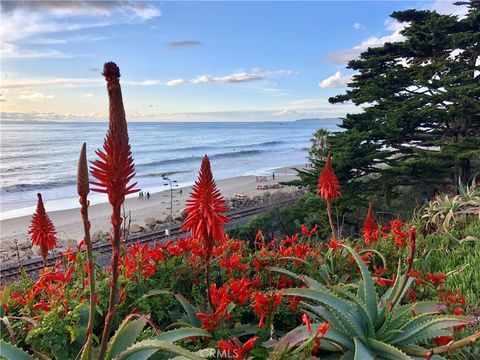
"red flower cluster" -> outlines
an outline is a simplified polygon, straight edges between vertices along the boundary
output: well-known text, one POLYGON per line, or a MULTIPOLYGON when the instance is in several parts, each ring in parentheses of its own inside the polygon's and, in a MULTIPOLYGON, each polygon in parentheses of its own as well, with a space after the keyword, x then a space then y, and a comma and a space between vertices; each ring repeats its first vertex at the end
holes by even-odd
POLYGON ((228 273, 226 274, 231 274, 232 271, 242 271, 246 270, 249 266, 249 263, 243 264, 239 261, 243 258, 241 254, 233 254, 229 256, 225 256, 218 260, 219 265, 228 273))
POLYGON ((390 229, 391 233, 393 233, 395 241, 398 247, 399 246, 403 246, 407 245, 406 243, 406 239, 407 239, 409 235, 408 231, 404 230, 404 228, 405 224, 401 221, 399 217, 398 217, 390 222, 390 229))
POLYGON ((45 210, 41 194, 39 193, 37 194, 38 198, 37 207, 35 212, 32 217, 31 224, 29 229, 29 233, 31 236, 32 244, 40 247, 40 251, 44 262, 44 266, 46 266, 46 261, 49 249, 50 250, 56 247, 56 232, 53 224, 45 210))
POLYGON ((282 294, 278 292, 271 292, 265 293, 257 292, 253 294, 254 302, 253 304, 255 313, 260 317, 259 324, 259 328, 263 327, 266 316, 274 313, 280 304, 282 299, 282 294))
POLYGON ((163 249, 157 245, 153 248, 149 248, 148 244, 136 244, 129 247, 125 256, 120 263, 123 269, 125 277, 130 278, 134 278, 135 275, 139 275, 145 278, 149 278, 157 271, 157 267, 155 263, 164 259, 163 253, 163 249))
POLYGON ((318 229, 318 224, 314 224, 316 225, 310 230, 308 230, 304 224, 301 224, 301 229, 302 235, 307 236, 311 236, 316 233, 316 232, 318 229))
POLYGON ((378 229, 378 225, 374 217, 373 212, 373 208, 372 203, 369 203, 368 212, 363 227, 362 232, 366 246, 369 246, 371 242, 375 242, 378 241, 379 235, 378 229))
POLYGON ((238 360, 243 360, 247 359, 246 355, 253 349, 254 345, 258 338, 256 337, 252 337, 242 345, 240 343, 236 338, 232 341, 233 340, 224 341, 226 340, 221 340, 217 343, 217 347, 223 352, 222 357, 230 358, 234 358, 238 360))
POLYGON ((336 198, 340 196, 340 184, 334 172, 331 163, 332 154, 329 151, 325 165, 319 177, 317 186, 319 195, 328 202, 332 202, 336 198))
POLYGON ((214 242, 222 242, 225 238, 223 230, 223 225, 229 220, 222 213, 227 210, 222 197, 214 182, 208 157, 205 155, 202 162, 198 179, 195 183, 192 188, 191 198, 187 202, 187 215, 183 225, 183 230, 189 230, 194 238, 201 240, 205 251, 206 260, 210 258, 214 242))
POLYGON ((444 281, 445 279, 445 275, 442 273, 427 273, 426 276, 427 281, 431 283, 432 285, 437 286, 441 285, 444 281))

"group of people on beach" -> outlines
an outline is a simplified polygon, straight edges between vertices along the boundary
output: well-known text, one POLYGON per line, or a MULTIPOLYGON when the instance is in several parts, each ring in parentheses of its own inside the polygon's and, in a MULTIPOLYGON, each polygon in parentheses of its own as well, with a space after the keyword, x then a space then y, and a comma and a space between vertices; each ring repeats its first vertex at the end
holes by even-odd
POLYGON ((147 192, 144 192, 143 190, 139 192, 139 199, 142 200, 146 199, 149 200, 150 198, 150 194, 147 190, 147 192))

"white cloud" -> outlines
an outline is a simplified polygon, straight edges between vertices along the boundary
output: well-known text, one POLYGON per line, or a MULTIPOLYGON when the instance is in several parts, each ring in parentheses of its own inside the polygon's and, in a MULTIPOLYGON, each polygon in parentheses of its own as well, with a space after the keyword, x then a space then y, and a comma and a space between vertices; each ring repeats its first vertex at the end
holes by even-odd
MULTIPOLYGON (((144 111, 135 110, 127 113, 127 118, 131 121, 225 121, 226 118, 230 121, 256 121, 260 120, 269 121, 283 121, 294 120, 307 117, 310 118, 330 118, 343 117, 347 113, 352 113, 360 111, 360 108, 350 103, 332 105, 328 103, 327 99, 317 98, 315 99, 306 99, 288 102, 281 106, 269 108, 253 108, 227 109, 207 111, 198 111, 182 112, 178 111, 162 112, 157 112, 152 109, 144 111)), ((83 114, 79 113, 31 112, 1 112, 1 118, 7 120, 32 120, 73 121, 103 121, 107 118, 107 114, 89 113, 83 114)))
MULTIPOLYGON (((60 87, 78 87, 101 86, 105 84, 105 80, 101 78, 45 78, 43 79, 27 79, 7 80, 2 82, 1 88, 6 89, 12 89, 29 88, 53 86, 60 87)), ((160 84, 160 80, 150 79, 143 80, 121 80, 121 84, 135 86, 152 86, 160 84)))
POLYGON ((322 88, 335 88, 346 87, 349 81, 350 83, 352 76, 353 75, 349 75, 343 74, 339 71, 338 70, 335 74, 325 79, 319 83, 319 87, 322 88))
POLYGON ((171 80, 166 82, 166 85, 169 86, 176 86, 181 85, 186 81, 183 79, 173 79, 171 80))
MULTIPOLYGON (((368 38, 352 48, 331 53, 327 55, 327 62, 335 64, 343 65, 348 63, 348 61, 358 58, 361 53, 371 47, 379 47, 387 43, 391 43, 403 41, 405 38, 400 33, 408 24, 404 23, 400 23, 389 17, 385 22, 385 29, 392 32, 387 35, 379 37, 375 36, 368 38)), ((465 5, 457 6, 453 4, 457 1, 455 0, 438 0, 423 9, 436 11, 441 14, 464 16, 469 11, 465 5)), ((362 25, 356 22, 353 27, 361 26, 362 25)))
POLYGON ((385 29, 392 32, 391 34, 380 37, 373 36, 366 39, 359 44, 350 49, 335 52, 327 54, 327 61, 330 63, 343 65, 348 63, 348 61, 358 58, 360 54, 366 50, 370 47, 379 47, 387 43, 391 43, 403 41, 405 38, 400 32, 408 25, 404 23, 399 23, 391 19, 387 19, 385 22, 385 29))
POLYGON ((365 28, 361 23, 357 22, 353 24, 352 27, 357 30, 363 29, 365 28))
POLYGON ((22 91, 18 97, 17 95, 17 99, 24 100, 38 101, 47 99, 51 99, 55 98, 55 95, 51 94, 45 94, 40 92, 26 91, 22 91))
POLYGON ((285 70, 265 71, 259 68, 255 68, 248 72, 243 71, 234 73, 228 75, 220 76, 200 75, 190 80, 182 79, 181 78, 172 80, 166 83, 169 86, 175 86, 185 84, 187 83, 196 85, 197 84, 211 83, 220 84, 226 84, 245 83, 266 80, 271 77, 279 75, 290 75, 295 73, 290 70, 285 70))
POLYGON ((182 49, 183 48, 194 47, 202 45, 202 42, 201 42, 197 40, 182 40, 184 41, 180 41, 170 42, 164 45, 169 49, 172 50, 182 49))
POLYGON ((94 95, 91 93, 85 93, 81 95, 83 96, 81 97, 88 98, 92 98, 94 95))
MULTIPOLYGON (((30 50, 24 46, 19 49, 18 42, 43 34, 62 33, 91 28, 102 27, 124 23, 140 23, 161 15, 159 8, 153 4, 139 1, 29 1, 2 1, 1 8, 2 25, 0 29, 0 36, 2 40, 2 57, 14 58, 31 57, 71 57, 71 55, 62 53, 54 49, 42 50, 30 50)), ((52 45, 58 44, 61 39, 53 39, 54 41, 47 41, 52 39, 48 39, 43 44, 52 45)), ((37 39, 37 44, 41 43, 41 39, 37 39)))
POLYGON ((70 58, 74 55, 51 49, 41 50, 31 50, 19 48, 18 46, 11 43, 3 42, 0 45, 0 49, 1 57, 5 59, 8 58, 70 58))
POLYGON ((439 14, 452 15, 463 16, 467 14, 468 10, 468 9, 465 5, 459 6, 453 4, 457 1, 455 0, 451 1, 447 0, 436 0, 430 7, 430 9, 435 11, 439 13, 439 14))

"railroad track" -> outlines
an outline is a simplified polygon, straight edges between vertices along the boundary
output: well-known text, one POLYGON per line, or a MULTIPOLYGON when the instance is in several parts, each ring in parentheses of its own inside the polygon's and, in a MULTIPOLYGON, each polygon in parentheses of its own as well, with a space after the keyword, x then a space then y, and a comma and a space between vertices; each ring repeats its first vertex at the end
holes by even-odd
MULTIPOLYGON (((162 227, 161 229, 137 234, 130 234, 124 242, 124 245, 139 243, 164 242, 171 240, 175 240, 185 233, 181 231, 181 224, 173 224, 175 225, 162 227)), ((298 198, 290 198, 284 200, 259 206, 230 211, 226 213, 229 218, 229 224, 237 222, 270 209, 283 207, 292 204, 298 198)), ((0 284, 4 284, 17 279, 21 277, 20 267, 17 265, 0 269, 0 284)), ((39 270, 43 269, 43 261, 40 259, 33 259, 22 262, 23 268, 28 275, 38 275, 39 270)), ((97 255, 108 255, 111 251, 111 246, 109 242, 102 242, 93 245, 93 252, 97 255)), ((53 266, 57 261, 62 259, 62 254, 57 253, 49 256, 47 259, 47 266, 53 266)))

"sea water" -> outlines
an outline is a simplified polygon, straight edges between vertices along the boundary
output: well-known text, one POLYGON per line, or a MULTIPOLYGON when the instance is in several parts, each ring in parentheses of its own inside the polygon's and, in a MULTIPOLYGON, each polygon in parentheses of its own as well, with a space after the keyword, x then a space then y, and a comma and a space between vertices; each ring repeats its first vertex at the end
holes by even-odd
MULTIPOLYGON (((131 146, 135 164, 137 187, 151 193, 166 189, 163 173, 180 185, 190 185, 196 178, 203 155, 208 154, 216 180, 245 175, 268 175, 273 168, 306 163, 311 138, 316 129, 323 128, 334 131, 338 129, 336 119, 319 119, 288 122, 192 122, 184 123, 160 122, 154 123, 130 122, 128 126, 131 146)), ((41 192, 50 212, 51 211, 78 207, 78 197, 76 193, 76 172, 79 153, 82 143, 86 141, 88 160, 96 159, 95 150, 101 148, 108 126, 107 122, 88 123, 44 122, 33 121, 29 122, 1 122, 0 183, 1 200, 0 219, 29 215, 33 212, 37 198, 36 193, 41 192)), ((107 202, 106 196, 102 194, 93 194, 89 197, 92 203, 107 202)))

